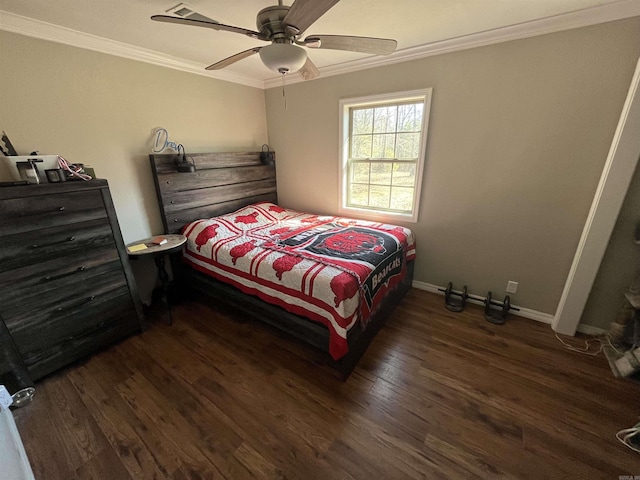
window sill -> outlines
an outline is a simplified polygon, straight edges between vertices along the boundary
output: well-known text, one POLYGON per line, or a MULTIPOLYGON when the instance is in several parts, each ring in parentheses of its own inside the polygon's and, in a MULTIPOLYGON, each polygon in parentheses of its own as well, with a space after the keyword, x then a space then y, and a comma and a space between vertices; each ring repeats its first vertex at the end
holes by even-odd
POLYGON ((343 206, 339 208, 339 215, 346 217, 392 224, 396 222, 413 223, 417 223, 417 211, 413 214, 401 214, 379 211, 375 211, 367 209, 363 209, 352 207, 345 207, 343 206))

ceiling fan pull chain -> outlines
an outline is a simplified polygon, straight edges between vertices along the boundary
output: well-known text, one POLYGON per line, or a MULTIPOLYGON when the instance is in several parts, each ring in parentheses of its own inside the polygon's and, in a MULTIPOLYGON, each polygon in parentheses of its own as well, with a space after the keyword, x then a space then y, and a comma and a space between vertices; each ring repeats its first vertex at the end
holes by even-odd
POLYGON ((287 103, 285 89, 285 73, 282 73, 282 91, 284 102, 284 109, 287 110, 287 103))

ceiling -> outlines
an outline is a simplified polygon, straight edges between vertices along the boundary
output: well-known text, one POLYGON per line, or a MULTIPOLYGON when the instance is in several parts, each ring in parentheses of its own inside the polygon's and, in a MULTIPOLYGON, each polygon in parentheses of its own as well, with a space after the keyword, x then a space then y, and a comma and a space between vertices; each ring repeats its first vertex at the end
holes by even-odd
MULTIPOLYGON (((398 51, 387 58, 351 52, 324 50, 308 50, 309 56, 324 75, 368 67, 383 62, 394 62, 454 49, 491 43, 633 16, 640 15, 640 0, 341 0, 305 32, 303 37, 312 34, 340 34, 392 38, 398 40, 398 51)), ((150 21, 150 15, 161 14, 178 4, 180 0, 0 0, 0 29, 6 30, 102 51, 260 87, 273 85, 278 75, 264 67, 257 54, 218 72, 205 72, 204 67, 233 54, 265 43, 239 34, 150 21)), ((260 9, 277 4, 277 0, 185 0, 195 11, 219 22, 254 30, 256 14, 260 9)), ((285 0, 289 6, 293 0, 285 0)))

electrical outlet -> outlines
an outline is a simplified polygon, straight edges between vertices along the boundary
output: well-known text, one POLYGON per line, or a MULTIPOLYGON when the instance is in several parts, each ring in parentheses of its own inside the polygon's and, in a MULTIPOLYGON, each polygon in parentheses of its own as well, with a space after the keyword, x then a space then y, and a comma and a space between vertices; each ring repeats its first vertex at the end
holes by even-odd
POLYGON ((519 283, 514 281, 508 281, 506 289, 506 292, 509 293, 516 294, 517 292, 518 287, 519 283))

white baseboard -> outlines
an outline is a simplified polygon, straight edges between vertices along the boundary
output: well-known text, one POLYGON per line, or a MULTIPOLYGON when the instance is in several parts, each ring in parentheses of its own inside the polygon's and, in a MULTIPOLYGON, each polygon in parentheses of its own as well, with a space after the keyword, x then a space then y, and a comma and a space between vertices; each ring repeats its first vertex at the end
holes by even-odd
POLYGON ((589 325, 585 324, 579 324, 576 331, 585 334, 595 336, 599 336, 604 334, 607 333, 607 330, 602 328, 589 325))
MULTIPOLYGON (((550 325, 554 317, 553 315, 522 307, 515 305, 512 305, 520 310, 514 310, 509 313, 511 314, 550 325)), ((411 286, 414 288, 426 291, 444 296, 445 287, 439 287, 439 286, 423 282, 413 281, 411 286)), ((605 334, 607 330, 602 328, 580 323, 576 331, 588 335, 597 336, 605 334)), ((467 302, 479 305, 484 305, 483 302, 470 298, 468 298, 467 302)))
MULTIPOLYGON (((513 310, 509 313, 521 317, 530 319, 547 324, 551 324, 553 319, 553 315, 518 306, 519 305, 511 305, 520 310, 513 310)), ((444 295, 445 286, 443 287, 423 282, 413 281, 412 286, 417 289, 423 290, 445 296, 444 295), (438 290, 442 288, 442 291, 438 290)), ((468 298, 467 302, 479 305, 484 305, 483 302, 470 298, 468 298)))

